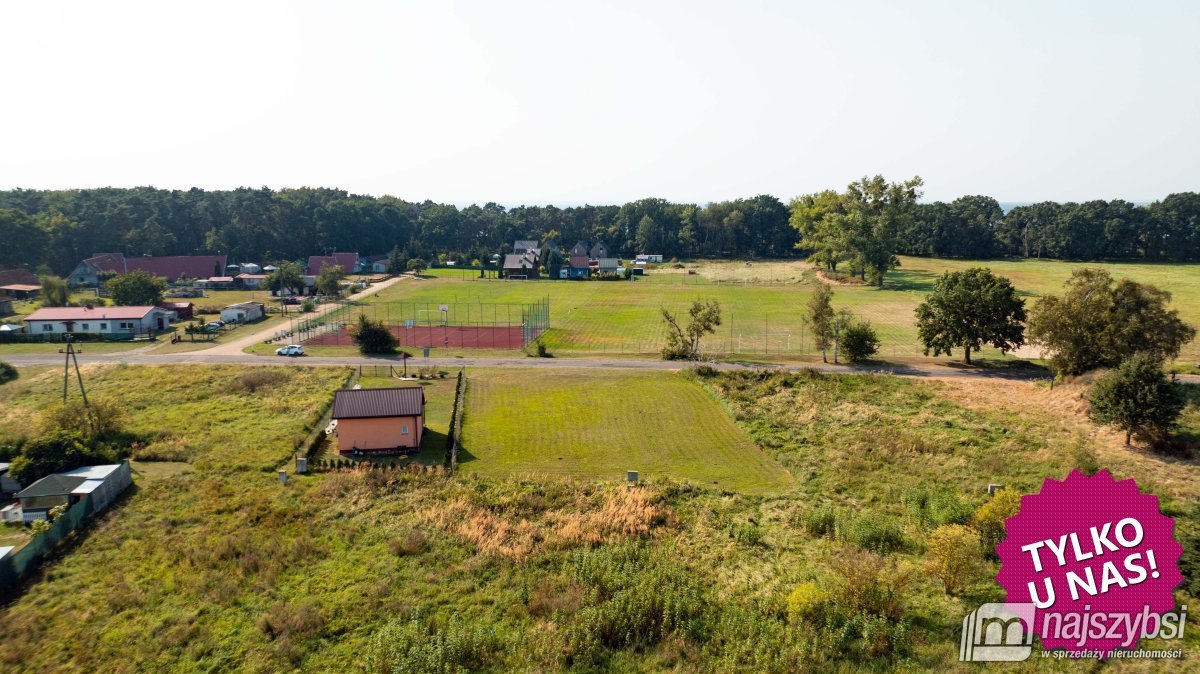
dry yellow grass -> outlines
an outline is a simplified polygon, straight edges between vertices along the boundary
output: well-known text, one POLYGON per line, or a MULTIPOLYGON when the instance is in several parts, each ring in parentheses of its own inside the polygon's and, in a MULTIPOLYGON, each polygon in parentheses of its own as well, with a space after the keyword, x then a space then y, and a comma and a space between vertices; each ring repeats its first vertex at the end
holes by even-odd
POLYGON ((475 505, 466 497, 458 497, 418 513, 418 520, 436 527, 474 546, 478 554, 520 561, 543 549, 585 546, 650 535, 654 528, 674 522, 673 514, 668 507, 662 504, 658 493, 645 487, 633 489, 614 488, 603 491, 598 499, 581 495, 568 507, 546 510, 528 517, 520 512, 496 511, 475 505))

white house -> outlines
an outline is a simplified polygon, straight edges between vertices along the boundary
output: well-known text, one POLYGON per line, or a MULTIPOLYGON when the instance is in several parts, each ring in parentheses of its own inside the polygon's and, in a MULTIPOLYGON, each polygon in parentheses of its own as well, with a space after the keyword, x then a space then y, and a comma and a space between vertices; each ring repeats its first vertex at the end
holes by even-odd
POLYGON ((250 322, 262 319, 265 315, 265 307, 262 303, 254 302, 243 302, 228 306, 221 310, 221 320, 230 323, 241 323, 250 322))
POLYGON ((82 307, 43 307, 24 319, 30 334, 96 333, 101 334, 137 334, 166 331, 169 327, 172 312, 157 306, 86 306, 82 307))

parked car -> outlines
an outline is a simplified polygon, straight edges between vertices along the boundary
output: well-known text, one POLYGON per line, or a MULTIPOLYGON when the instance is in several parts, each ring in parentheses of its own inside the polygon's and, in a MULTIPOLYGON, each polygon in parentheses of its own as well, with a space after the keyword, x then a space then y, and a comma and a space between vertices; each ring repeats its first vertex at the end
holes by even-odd
POLYGON ((293 357, 298 356, 304 356, 304 350, 302 346, 293 344, 278 348, 276 351, 276 355, 293 357))
POLYGON ((215 333, 220 331, 224 324, 223 322, 210 322, 205 325, 206 330, 211 333, 215 333))

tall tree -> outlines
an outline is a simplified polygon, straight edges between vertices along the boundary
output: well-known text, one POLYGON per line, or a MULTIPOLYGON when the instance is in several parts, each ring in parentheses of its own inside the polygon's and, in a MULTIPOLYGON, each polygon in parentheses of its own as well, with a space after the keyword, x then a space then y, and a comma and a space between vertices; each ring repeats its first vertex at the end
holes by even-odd
POLYGON ((270 273, 265 281, 268 289, 282 296, 290 294, 299 294, 305 289, 304 267, 296 262, 283 262, 278 265, 276 270, 270 273))
POLYGON ((1033 306, 1027 327, 1030 341, 1051 352, 1050 363, 1059 374, 1078 374, 1099 367, 1112 367, 1136 353, 1145 353, 1158 360, 1172 359, 1178 356, 1181 348, 1196 336, 1196 329, 1180 319, 1176 310, 1168 308, 1171 294, 1154 286, 1124 279, 1115 284, 1108 271, 1098 268, 1086 268, 1074 271, 1062 296, 1045 296, 1033 306))
POLYGON ((70 291, 67 283, 64 279, 51 275, 40 277, 40 298, 42 306, 53 307, 63 307, 69 305, 70 291))
POLYGON ((1154 444, 1165 442, 1182 411, 1186 402, 1179 385, 1170 381, 1163 370, 1161 361, 1147 354, 1136 354, 1098 379, 1088 394, 1091 418, 1098 423, 1115 425, 1125 432, 1125 445, 1129 444, 1134 433, 1146 436, 1154 444))
POLYGON ((972 350, 978 351, 986 342, 1005 353, 1024 344, 1024 322, 1026 318, 1024 303, 1008 279, 993 274, 990 270, 976 267, 956 272, 946 272, 935 284, 931 293, 916 309, 918 331, 926 355, 951 355, 952 348, 963 348, 964 362, 970 365, 972 350))
POLYGON ((822 283, 818 285, 810 296, 806 307, 805 322, 809 325, 814 337, 816 347, 821 351, 822 361, 827 363, 827 351, 832 343, 834 332, 834 311, 831 304, 833 292, 829 286, 822 283))
POLYGON ((168 285, 165 278, 154 276, 142 270, 135 270, 124 274, 117 275, 108 280, 105 284, 109 294, 115 304, 123 306, 147 306, 161 303, 168 285))
POLYGON ((341 296, 341 281, 345 278, 346 274, 340 265, 323 265, 318 274, 315 283, 318 292, 323 296, 336 298, 341 296))

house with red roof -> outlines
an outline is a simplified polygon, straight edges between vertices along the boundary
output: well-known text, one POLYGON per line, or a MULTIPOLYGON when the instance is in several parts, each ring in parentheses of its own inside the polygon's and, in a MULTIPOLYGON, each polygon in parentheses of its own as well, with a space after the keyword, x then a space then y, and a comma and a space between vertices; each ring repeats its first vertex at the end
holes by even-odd
POLYGON ((309 276, 315 276, 319 275, 322 268, 326 266, 340 266, 345 274, 352 274, 356 272, 358 263, 359 253, 336 252, 329 256, 309 256, 306 273, 309 276))
POLYGON ((139 334, 168 330, 174 312, 159 306, 85 306, 81 307, 42 307, 24 319, 29 334, 52 336, 73 333, 91 333, 108 335, 139 334))
POLYGON ((68 277, 68 281, 71 286, 91 286, 98 285, 104 276, 125 273, 136 270, 142 270, 152 275, 166 278, 169 282, 174 282, 183 277, 198 279, 206 278, 224 273, 227 257, 223 255, 170 256, 154 257, 127 257, 121 253, 96 253, 92 257, 81 261, 68 277))

